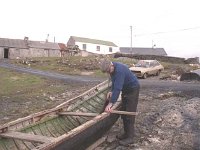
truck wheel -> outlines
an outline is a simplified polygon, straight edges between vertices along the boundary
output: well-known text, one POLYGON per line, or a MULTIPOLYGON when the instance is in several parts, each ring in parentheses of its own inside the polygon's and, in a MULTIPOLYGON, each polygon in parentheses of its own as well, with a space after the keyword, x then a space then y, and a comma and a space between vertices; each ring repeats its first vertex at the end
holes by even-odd
POLYGON ((143 75, 143 79, 146 79, 147 77, 147 73, 144 73, 143 75))
POLYGON ((159 69, 158 72, 157 71, 156 76, 159 76, 161 72, 159 69))

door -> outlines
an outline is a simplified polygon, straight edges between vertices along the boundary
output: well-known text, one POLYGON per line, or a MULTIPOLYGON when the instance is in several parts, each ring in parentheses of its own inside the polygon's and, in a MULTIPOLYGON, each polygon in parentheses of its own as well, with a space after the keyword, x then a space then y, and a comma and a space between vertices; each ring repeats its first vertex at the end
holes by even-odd
POLYGON ((8 48, 4 48, 4 58, 8 58, 9 53, 9 49, 8 48))

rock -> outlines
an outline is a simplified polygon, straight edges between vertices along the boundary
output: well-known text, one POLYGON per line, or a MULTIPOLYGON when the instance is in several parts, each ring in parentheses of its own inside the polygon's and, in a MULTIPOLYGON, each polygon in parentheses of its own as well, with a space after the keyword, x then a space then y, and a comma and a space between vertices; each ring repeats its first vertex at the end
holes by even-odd
POLYGON ((116 135, 108 135, 107 140, 108 143, 111 143, 116 140, 116 135))

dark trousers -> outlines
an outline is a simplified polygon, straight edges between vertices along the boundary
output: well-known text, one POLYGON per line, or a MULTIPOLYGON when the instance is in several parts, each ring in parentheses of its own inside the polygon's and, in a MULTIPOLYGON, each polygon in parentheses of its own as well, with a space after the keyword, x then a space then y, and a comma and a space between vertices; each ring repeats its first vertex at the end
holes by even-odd
MULTIPOLYGON (((127 92, 122 92, 122 109, 121 109, 122 111, 135 112, 137 111, 137 107, 139 96, 139 92, 140 88, 139 86, 134 88, 133 88, 127 92)), ((128 138, 132 138, 134 135, 134 128, 135 120, 135 116, 127 115, 121 115, 122 119, 123 119, 124 131, 126 135, 128 138)))

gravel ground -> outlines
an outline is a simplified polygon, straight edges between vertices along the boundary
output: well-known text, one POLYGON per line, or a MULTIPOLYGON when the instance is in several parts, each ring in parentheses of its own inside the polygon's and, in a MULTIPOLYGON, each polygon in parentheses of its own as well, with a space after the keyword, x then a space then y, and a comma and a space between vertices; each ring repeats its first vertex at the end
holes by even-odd
POLYGON ((146 150, 153 150, 157 149, 162 150, 200 150, 200 133, 199 135, 200 127, 200 97, 192 97, 192 95, 186 96, 185 92, 179 91, 174 92, 168 89, 158 88, 160 89, 141 89, 138 107, 138 112, 141 112, 136 118, 134 144, 127 146, 129 147, 120 146, 117 139, 116 140, 116 135, 123 131, 122 122, 121 117, 118 121, 104 137, 106 140, 101 144, 94 149, 97 150, 146 150))

